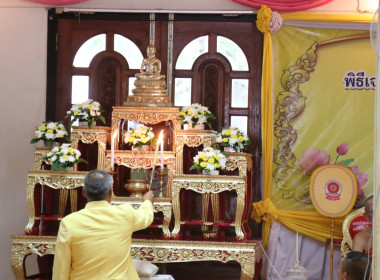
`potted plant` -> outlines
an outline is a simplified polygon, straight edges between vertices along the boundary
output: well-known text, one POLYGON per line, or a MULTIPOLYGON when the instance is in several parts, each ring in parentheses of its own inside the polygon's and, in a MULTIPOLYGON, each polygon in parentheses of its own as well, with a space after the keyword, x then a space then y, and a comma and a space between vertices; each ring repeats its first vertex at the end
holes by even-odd
POLYGON ((197 155, 193 158, 194 165, 191 166, 190 170, 192 170, 196 169, 202 171, 202 173, 207 174, 217 175, 218 174, 220 170, 224 171, 226 167, 226 157, 225 153, 211 147, 207 147, 200 151, 199 151, 197 155))
POLYGON ((101 108, 101 107, 100 103, 91 99, 89 99, 83 103, 75 104, 74 103, 69 111, 67 111, 67 116, 65 117, 71 117, 70 125, 71 125, 77 120, 79 120, 79 122, 86 122, 89 128, 93 125, 97 124, 96 123, 96 120, 100 120, 104 125, 105 123, 105 118, 100 114, 105 111, 101 108))
POLYGON ((30 143, 33 144, 41 140, 42 141, 44 142, 44 145, 50 148, 52 147, 54 143, 57 143, 63 140, 69 141, 68 133, 62 121, 57 122, 45 121, 36 129, 35 133, 35 137, 32 139, 30 143))
POLYGON ((58 170, 62 170, 66 171, 69 168, 80 162, 86 162, 84 159, 80 158, 81 154, 79 150, 72 148, 70 144, 65 143, 58 147, 54 147, 50 152, 49 151, 43 159, 48 161, 51 166, 51 170, 53 171, 58 170))
POLYGON ((241 152, 246 146, 250 144, 250 141, 246 134, 242 132, 242 131, 235 127, 231 127, 225 128, 223 128, 221 133, 217 134, 216 139, 216 143, 222 144, 220 145, 226 148, 223 149, 228 152, 241 152))
POLYGON ((211 128, 211 124, 207 121, 210 119, 215 119, 215 116, 210 112, 208 108, 197 103, 196 103, 189 106, 186 106, 181 109, 179 113, 178 119, 181 120, 185 130, 190 129, 204 129, 204 124, 207 124, 209 128, 211 128))
POLYGON ((127 131, 122 131, 123 135, 124 141, 127 145, 131 145, 133 151, 134 150, 150 150, 151 145, 155 145, 157 141, 151 127, 147 127, 143 125, 140 126, 136 128, 131 128, 127 131))

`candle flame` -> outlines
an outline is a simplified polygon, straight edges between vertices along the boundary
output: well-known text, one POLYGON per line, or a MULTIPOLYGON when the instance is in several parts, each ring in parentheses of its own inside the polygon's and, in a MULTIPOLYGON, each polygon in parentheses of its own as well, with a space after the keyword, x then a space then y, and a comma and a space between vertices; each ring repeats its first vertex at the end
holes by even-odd
POLYGON ((157 145, 161 143, 162 140, 163 142, 163 130, 161 130, 158 140, 157 145))

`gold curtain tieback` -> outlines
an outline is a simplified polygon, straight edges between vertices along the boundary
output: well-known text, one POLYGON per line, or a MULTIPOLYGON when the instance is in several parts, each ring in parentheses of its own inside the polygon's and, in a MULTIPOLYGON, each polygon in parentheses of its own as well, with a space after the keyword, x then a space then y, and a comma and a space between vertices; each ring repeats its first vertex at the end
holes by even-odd
POLYGON ((272 10, 264 5, 262 5, 257 14, 257 16, 256 25, 259 31, 263 33, 270 32, 270 23, 272 19, 271 15, 272 11, 272 10))
POLYGON ((273 220, 277 220, 278 216, 278 211, 276 207, 274 205, 270 198, 267 198, 266 200, 253 203, 252 206, 253 206, 253 210, 251 214, 251 218, 255 220, 257 223, 261 223, 261 221, 267 222, 271 223, 273 220))

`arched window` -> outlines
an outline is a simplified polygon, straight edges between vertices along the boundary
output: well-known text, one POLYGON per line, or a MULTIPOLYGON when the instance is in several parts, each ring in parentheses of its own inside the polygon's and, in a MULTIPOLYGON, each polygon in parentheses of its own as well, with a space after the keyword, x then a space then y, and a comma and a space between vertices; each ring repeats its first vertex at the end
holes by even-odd
POLYGON ((232 109, 248 109, 249 101, 248 91, 249 87, 249 79, 247 75, 249 70, 247 58, 242 50, 237 43, 230 39, 223 36, 213 36, 206 35, 195 38, 184 47, 179 55, 175 66, 174 93, 174 106, 186 106, 197 101, 205 105, 211 100, 210 105, 219 112, 213 112, 220 119, 228 118, 228 123, 225 122, 216 124, 218 127, 232 125, 248 133, 248 110, 240 110, 234 114, 232 109), (197 79, 197 73, 201 73, 198 80, 201 84, 199 90, 199 85, 196 85, 198 89, 194 89, 192 85, 196 83, 193 79, 197 79), (215 107, 221 96, 225 96, 224 100, 220 104, 215 107), (214 43, 209 43, 216 37, 216 49, 213 49, 214 43), (225 108, 224 112, 219 109, 220 105, 225 108), (227 83, 227 87, 220 83, 227 83))
MULTIPOLYGON (((73 72, 71 78, 71 103, 74 104, 83 102, 89 98, 95 99, 103 104, 103 107, 108 107, 112 111, 111 107, 116 103, 114 95, 125 96, 132 94, 131 89, 133 88, 135 79, 134 75, 140 68, 143 57, 142 53, 136 44, 125 36, 118 34, 100 34, 92 37, 87 40, 80 46, 75 54, 73 61, 73 72), (107 48, 107 37, 113 36, 113 44, 107 48), (121 92, 123 83, 126 87, 124 94, 121 92), (111 99, 108 91, 113 92, 111 99), (125 79, 126 82, 119 84, 120 81, 125 79), (127 70, 133 70, 128 75, 127 70)), ((108 113, 108 120, 110 123, 110 113, 108 113)))

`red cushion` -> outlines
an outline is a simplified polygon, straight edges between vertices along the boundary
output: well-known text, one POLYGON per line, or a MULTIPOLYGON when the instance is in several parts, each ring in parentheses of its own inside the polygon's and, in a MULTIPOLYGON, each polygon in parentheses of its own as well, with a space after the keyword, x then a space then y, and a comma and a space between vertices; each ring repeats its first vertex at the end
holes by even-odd
POLYGON ((349 227, 349 232, 352 238, 353 239, 356 234, 361 231, 362 231, 368 227, 371 226, 371 222, 367 220, 364 216, 359 216, 352 220, 349 227))

